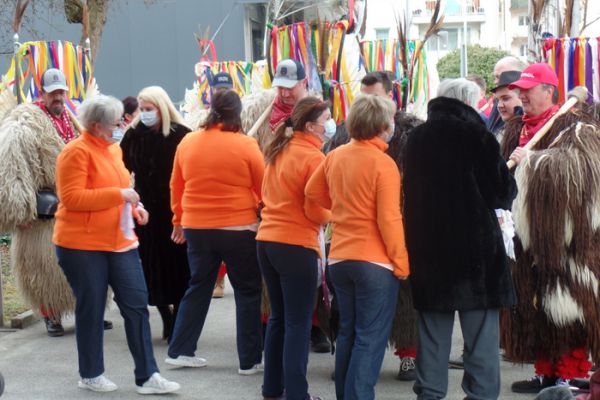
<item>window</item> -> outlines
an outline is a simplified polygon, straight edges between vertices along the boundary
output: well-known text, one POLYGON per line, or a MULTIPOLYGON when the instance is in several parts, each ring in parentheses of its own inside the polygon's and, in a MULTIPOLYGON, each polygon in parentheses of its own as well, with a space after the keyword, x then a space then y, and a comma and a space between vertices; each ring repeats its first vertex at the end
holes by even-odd
POLYGON ((518 25, 521 26, 528 26, 530 23, 530 17, 527 15, 522 15, 518 17, 518 25))
POLYGON ((519 55, 522 57, 527 57, 528 49, 528 48, 527 44, 524 44, 519 47, 519 55))
POLYGON ((375 36, 376 40, 388 39, 389 37, 389 32, 390 28, 379 28, 375 29, 375 36))

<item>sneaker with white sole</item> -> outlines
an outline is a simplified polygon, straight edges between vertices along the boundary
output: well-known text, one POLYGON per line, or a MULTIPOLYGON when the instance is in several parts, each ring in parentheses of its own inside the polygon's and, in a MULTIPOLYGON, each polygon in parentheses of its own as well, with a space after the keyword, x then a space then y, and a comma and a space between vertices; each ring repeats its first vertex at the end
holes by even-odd
POLYGON ((207 360, 200 357, 188 356, 181 355, 175 358, 168 357, 165 359, 165 363, 176 366, 185 367, 198 368, 207 366, 207 360))
POLYGON ((238 370, 238 374, 241 375, 253 375, 258 373, 264 371, 264 366, 261 362, 260 364, 256 364, 250 368, 246 369, 239 368, 238 370))
POLYGON ((168 380, 163 377, 156 371, 142 386, 137 386, 136 390, 138 394, 163 394, 175 392, 181 388, 180 384, 168 380))
POLYGON ((94 378, 82 378, 78 383, 78 388, 90 390, 96 392, 109 392, 114 391, 118 389, 117 385, 103 375, 101 375, 94 378))

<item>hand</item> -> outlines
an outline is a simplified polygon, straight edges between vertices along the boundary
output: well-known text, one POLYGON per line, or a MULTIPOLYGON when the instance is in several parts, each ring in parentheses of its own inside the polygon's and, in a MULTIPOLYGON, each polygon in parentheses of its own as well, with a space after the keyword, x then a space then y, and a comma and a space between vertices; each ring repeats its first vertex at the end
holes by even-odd
POLYGON ((408 277, 406 276, 396 276, 398 280, 407 280, 408 277))
POLYGON ((529 150, 525 149, 521 147, 517 147, 510 156, 509 159, 512 160, 519 166, 520 162, 528 156, 529 150))
POLYGON ((137 207, 133 209, 133 215, 136 220, 138 224, 142 226, 147 224, 149 220, 149 214, 147 210, 140 204, 139 202, 137 207))
POLYGON ((183 228, 179 225, 174 225, 173 228, 171 239, 174 243, 178 244, 182 244, 186 242, 185 236, 184 235, 183 228))
POLYGON ((140 198, 136 191, 134 189, 128 188, 126 189, 121 189, 121 194, 123 198, 124 201, 132 204, 134 208, 137 207, 138 201, 139 203, 140 198))

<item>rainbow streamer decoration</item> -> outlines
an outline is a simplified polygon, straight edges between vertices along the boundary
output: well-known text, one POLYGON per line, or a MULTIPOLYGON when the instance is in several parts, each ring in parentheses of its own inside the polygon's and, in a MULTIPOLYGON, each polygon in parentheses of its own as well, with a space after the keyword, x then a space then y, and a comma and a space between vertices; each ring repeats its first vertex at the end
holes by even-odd
POLYGON ((559 81, 559 86, 560 102, 564 102, 566 98, 566 94, 576 86, 585 86, 588 91, 588 104, 596 101, 600 101, 600 38, 575 37, 577 38, 564 37, 566 38, 551 38, 545 39, 542 51, 543 58, 557 74, 559 81))

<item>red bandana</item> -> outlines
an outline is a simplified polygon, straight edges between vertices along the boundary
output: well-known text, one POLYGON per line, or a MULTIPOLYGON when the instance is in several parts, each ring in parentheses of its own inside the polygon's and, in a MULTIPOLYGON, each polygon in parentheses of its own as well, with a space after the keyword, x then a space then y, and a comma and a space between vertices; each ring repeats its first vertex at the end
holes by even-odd
POLYGON ((522 129, 519 141, 519 146, 522 147, 526 145, 533 137, 545 124, 559 109, 559 105, 554 105, 541 114, 533 117, 525 115, 524 114, 522 119, 525 124, 522 129))
POLYGON ((277 96, 273 103, 272 110, 269 122, 271 130, 274 131, 282 123, 289 118, 291 114, 293 109, 293 105, 289 105, 282 102, 280 96, 277 96))
POLYGON ((65 108, 60 116, 56 116, 48 111, 47 109, 41 101, 33 103, 40 107, 43 112, 49 117, 55 128, 58 133, 65 143, 67 143, 76 138, 76 137, 67 112, 65 108))

